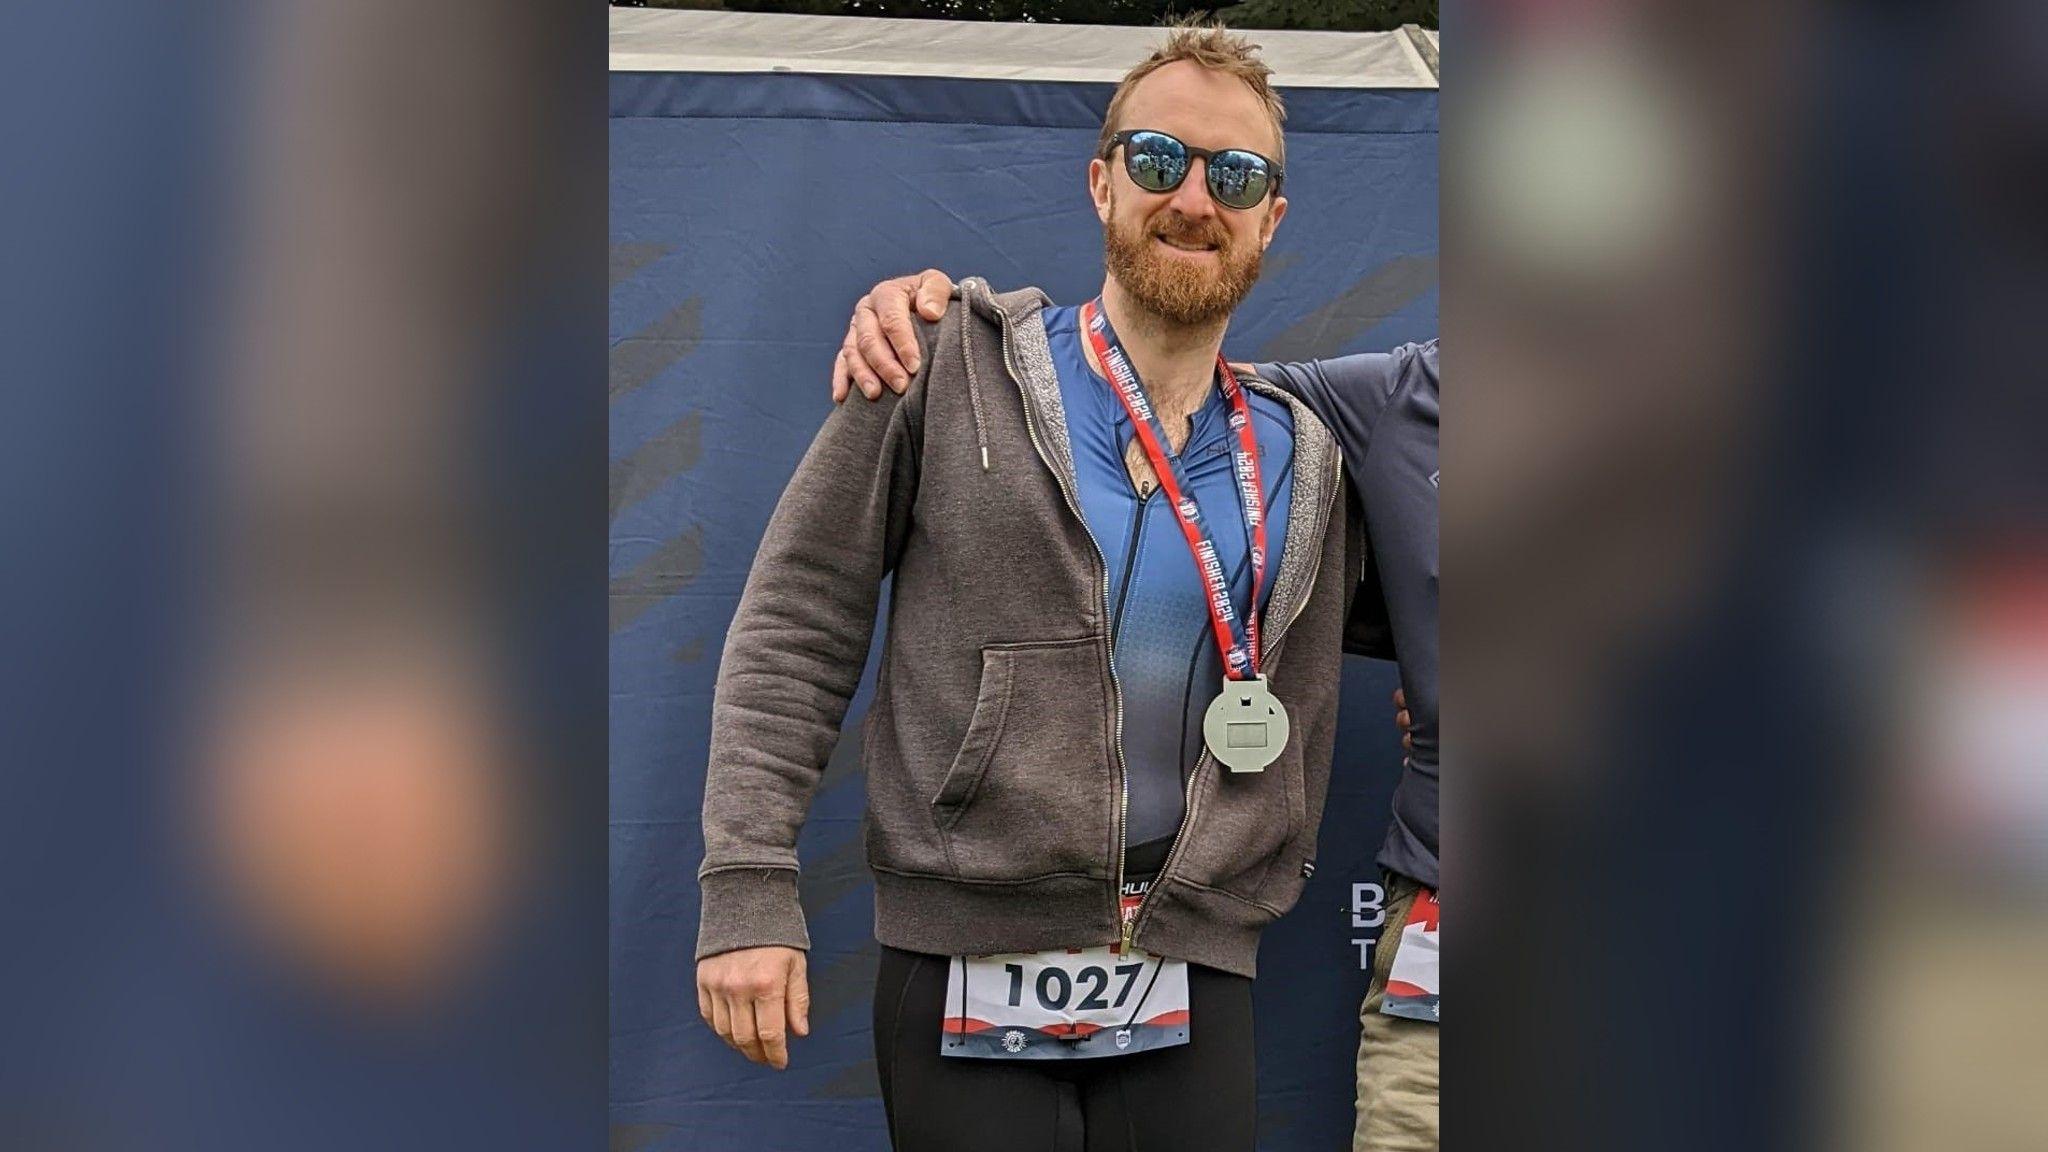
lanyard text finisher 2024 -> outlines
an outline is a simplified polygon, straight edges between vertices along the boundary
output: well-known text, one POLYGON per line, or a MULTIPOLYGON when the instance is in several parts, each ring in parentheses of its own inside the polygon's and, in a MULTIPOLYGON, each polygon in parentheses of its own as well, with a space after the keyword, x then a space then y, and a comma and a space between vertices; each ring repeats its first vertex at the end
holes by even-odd
POLYGON ((1231 600, 1228 578, 1210 532, 1178 458, 1166 454, 1166 434, 1098 299, 1083 306, 1081 318, 1087 337, 1109 375, 1112 389, 1128 412, 1141 445, 1179 523, 1202 580, 1212 627, 1224 667, 1223 689, 1204 714, 1204 740, 1212 755, 1233 772, 1260 772, 1278 758, 1288 738, 1289 720, 1261 667, 1258 609, 1267 557, 1263 491, 1249 403, 1243 388, 1219 353, 1218 361, 1221 389, 1232 410, 1228 421, 1236 436, 1234 459, 1237 488, 1251 553, 1252 595, 1241 615, 1231 600))

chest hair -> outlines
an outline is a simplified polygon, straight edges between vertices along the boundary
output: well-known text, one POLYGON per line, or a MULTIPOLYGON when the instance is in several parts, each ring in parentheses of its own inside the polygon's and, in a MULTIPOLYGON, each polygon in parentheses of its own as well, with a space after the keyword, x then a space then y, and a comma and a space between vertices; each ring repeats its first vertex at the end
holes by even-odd
MULTIPOLYGON (((1205 394, 1191 398, 1187 404, 1170 408, 1163 405, 1156 408, 1162 426, 1166 429, 1169 453, 1178 454, 1191 434, 1192 411, 1206 398, 1205 394)), ((1134 435, 1127 444, 1124 458, 1133 487, 1141 499, 1149 496, 1159 485, 1158 479, 1147 457, 1141 440, 1134 435)))

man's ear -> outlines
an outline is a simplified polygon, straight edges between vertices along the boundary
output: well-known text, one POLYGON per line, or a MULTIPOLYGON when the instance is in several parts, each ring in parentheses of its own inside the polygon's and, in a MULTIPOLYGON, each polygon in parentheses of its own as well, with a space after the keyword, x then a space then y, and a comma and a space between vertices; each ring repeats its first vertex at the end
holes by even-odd
POLYGON ((1089 168, 1089 184, 1091 197, 1095 206, 1099 221, 1106 226, 1110 218, 1111 177, 1109 168, 1106 162, 1099 158, 1091 161, 1089 168))
POLYGON ((1286 214, 1288 202, 1284 197, 1275 196, 1261 230, 1261 243, 1262 251, 1269 247, 1279 224, 1286 214))

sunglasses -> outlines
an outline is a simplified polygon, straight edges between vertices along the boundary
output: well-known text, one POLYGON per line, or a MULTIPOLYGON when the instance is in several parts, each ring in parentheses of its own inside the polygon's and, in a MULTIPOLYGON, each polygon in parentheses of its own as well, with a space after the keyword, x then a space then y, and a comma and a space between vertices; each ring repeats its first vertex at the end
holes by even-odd
POLYGON ((1255 207, 1270 193, 1277 194, 1283 178, 1282 169, 1264 156, 1244 149, 1208 150, 1191 146, 1168 134, 1152 130, 1124 130, 1113 135, 1099 156, 1106 161, 1120 144, 1125 149, 1125 170, 1136 185, 1150 192, 1165 193, 1178 188, 1186 177, 1193 156, 1205 160, 1206 184, 1211 197, 1224 206, 1241 210, 1255 207))

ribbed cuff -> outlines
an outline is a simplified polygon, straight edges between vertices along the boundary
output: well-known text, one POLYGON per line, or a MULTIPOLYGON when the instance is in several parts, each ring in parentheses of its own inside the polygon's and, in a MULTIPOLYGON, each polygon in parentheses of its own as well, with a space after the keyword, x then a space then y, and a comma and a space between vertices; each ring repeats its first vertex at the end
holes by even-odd
POLYGON ((701 898, 700 925, 696 959, 745 948, 778 945, 807 950, 810 946, 797 889, 797 873, 794 869, 747 867, 716 871, 700 878, 701 898))

